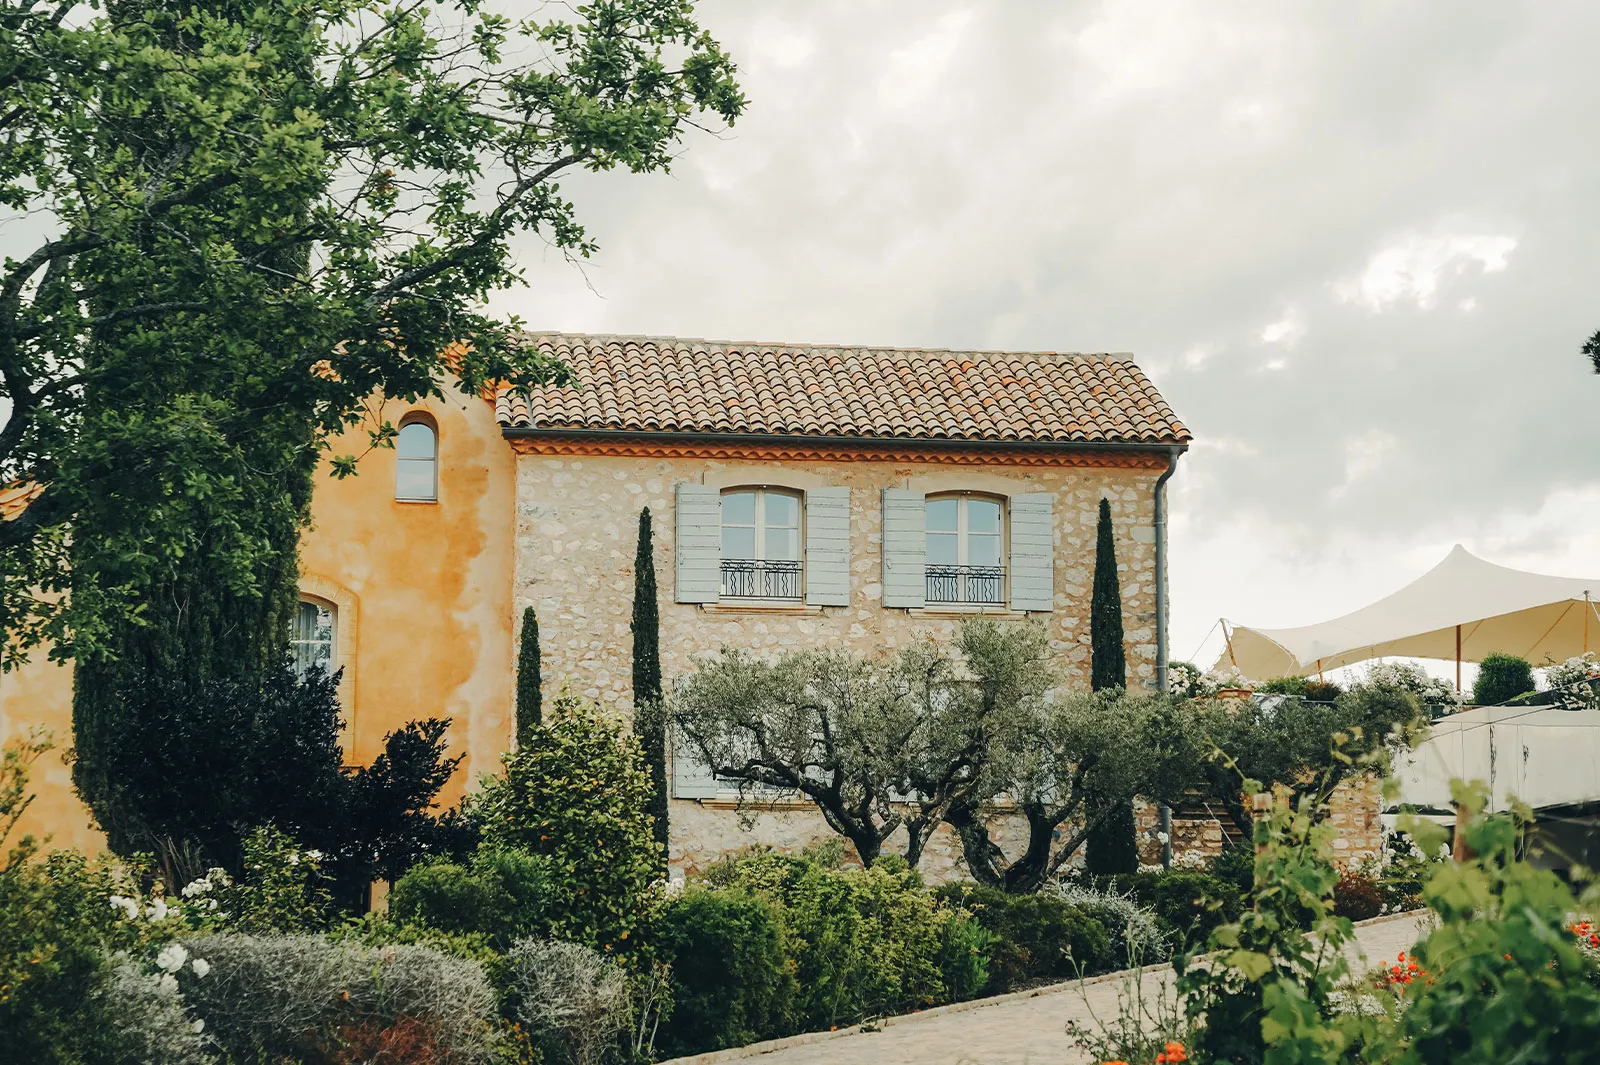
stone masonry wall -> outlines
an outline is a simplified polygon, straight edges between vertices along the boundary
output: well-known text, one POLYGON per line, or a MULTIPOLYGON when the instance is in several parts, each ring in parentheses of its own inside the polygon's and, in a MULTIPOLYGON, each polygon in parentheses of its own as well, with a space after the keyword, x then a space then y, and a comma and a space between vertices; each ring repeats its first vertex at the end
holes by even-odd
MULTIPOLYGON (((882 608, 881 491, 888 486, 930 492, 966 490, 1002 494, 1050 492, 1055 497, 1054 608, 1048 619, 1055 649, 1072 683, 1087 684, 1089 668, 1089 611, 1098 500, 1111 500, 1123 597, 1130 686, 1155 683, 1153 487, 1160 469, 963 466, 874 461, 734 463, 703 459, 521 454, 517 457, 515 616, 530 604, 538 611, 546 691, 563 687, 625 715, 631 712, 631 603, 638 514, 647 505, 656 521, 655 555, 661 606, 661 657, 665 682, 692 670, 696 657, 733 645, 772 655, 803 647, 842 647, 864 654, 894 650, 927 632, 948 640, 968 612, 882 608), (691 605, 674 602, 674 486, 684 481, 721 487, 765 485, 798 489, 845 485, 851 489, 852 588, 848 607, 691 605)), ((721 853, 760 843, 793 849, 832 834, 808 807, 764 812, 747 828, 727 805, 677 801, 672 805, 673 866, 691 871, 721 853)), ((946 828, 929 848, 924 868, 955 870, 960 848, 946 828)), ((994 616, 1021 617, 1007 610, 992 610, 994 616)))

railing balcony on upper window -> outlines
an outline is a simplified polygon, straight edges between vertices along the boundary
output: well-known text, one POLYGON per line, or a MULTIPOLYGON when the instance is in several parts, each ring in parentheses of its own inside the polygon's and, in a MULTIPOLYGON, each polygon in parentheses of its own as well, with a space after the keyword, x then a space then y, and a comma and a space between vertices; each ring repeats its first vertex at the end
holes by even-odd
POLYGON ((799 601, 802 596, 801 565, 800 561, 745 559, 724 559, 721 563, 721 597, 727 599, 788 600, 799 601))
POLYGON ((1004 603, 1005 570, 1002 566, 930 564, 926 566, 926 601, 930 603, 975 605, 999 605, 1004 603))

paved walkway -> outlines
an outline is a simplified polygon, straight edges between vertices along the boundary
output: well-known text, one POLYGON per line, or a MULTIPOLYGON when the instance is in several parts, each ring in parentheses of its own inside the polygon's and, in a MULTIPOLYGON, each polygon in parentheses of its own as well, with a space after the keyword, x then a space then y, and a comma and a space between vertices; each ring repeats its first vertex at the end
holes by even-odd
MULTIPOLYGON (((855 1032, 795 1045, 808 1037, 777 1041, 777 1045, 763 1053, 760 1045, 680 1061, 708 1063, 745 1059, 755 1065, 1087 1065, 1088 1059, 1072 1045, 1063 1028, 1069 1018, 1092 1023, 1091 1013, 1106 1021, 1116 1015, 1122 978, 1102 978, 1084 985, 1057 985, 1028 997, 1017 995, 893 1019, 877 1032, 855 1032)), ((1357 928, 1359 948, 1372 965, 1393 959, 1398 951, 1409 949, 1418 936, 1419 918, 1413 914, 1375 920, 1357 928)), ((1157 991, 1172 975, 1165 967, 1144 974, 1147 992, 1157 991)))

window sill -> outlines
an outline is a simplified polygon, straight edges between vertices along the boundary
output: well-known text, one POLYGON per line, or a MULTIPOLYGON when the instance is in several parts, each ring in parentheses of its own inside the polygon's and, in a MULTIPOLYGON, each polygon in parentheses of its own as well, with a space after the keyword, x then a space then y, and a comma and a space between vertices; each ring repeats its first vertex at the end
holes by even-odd
POLYGON ((414 499, 396 498, 395 502, 405 505, 438 505, 438 498, 430 499, 414 499))
POLYGON ((825 607, 792 600, 768 600, 750 599, 740 600, 720 601, 716 603, 701 604, 701 609, 708 613, 725 614, 746 614, 816 616, 823 614, 825 607))
POLYGON ((908 614, 915 616, 944 617, 966 617, 978 615, 1001 618, 1026 618, 1030 612, 1014 610, 1008 606, 997 604, 976 604, 943 603, 920 608, 906 608, 908 614))

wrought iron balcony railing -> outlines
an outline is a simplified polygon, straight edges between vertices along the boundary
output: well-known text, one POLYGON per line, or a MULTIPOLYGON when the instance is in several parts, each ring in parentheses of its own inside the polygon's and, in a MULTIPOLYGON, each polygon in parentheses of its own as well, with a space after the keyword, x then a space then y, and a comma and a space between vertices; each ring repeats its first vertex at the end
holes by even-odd
POLYGON ((926 565, 926 585, 925 598, 928 603, 975 605, 1001 605, 1004 601, 1004 566, 942 565, 926 565))
POLYGON ((724 559, 721 564, 721 599, 801 600, 801 563, 797 561, 724 559))

